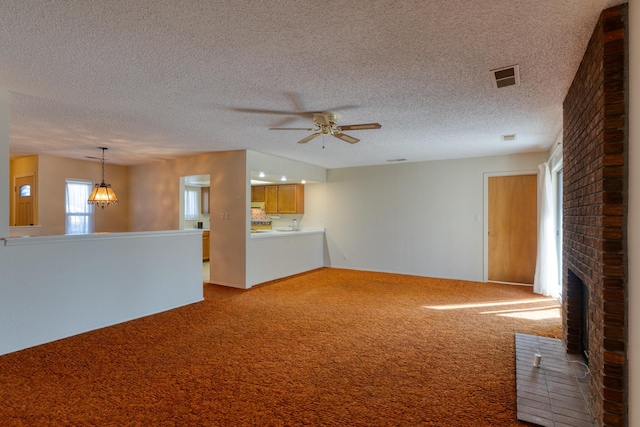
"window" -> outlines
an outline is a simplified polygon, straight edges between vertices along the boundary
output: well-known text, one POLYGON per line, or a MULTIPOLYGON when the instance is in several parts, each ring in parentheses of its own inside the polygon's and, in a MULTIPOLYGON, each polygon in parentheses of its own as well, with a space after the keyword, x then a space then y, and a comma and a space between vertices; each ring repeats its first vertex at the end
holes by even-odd
POLYGON ((185 220, 197 220, 199 216, 198 213, 198 190, 186 189, 185 192, 185 220))
POLYGON ((31 186, 27 184, 23 185, 21 185, 19 189, 19 196, 22 197, 30 197, 31 195, 31 186))
POLYGON ((66 234, 88 234, 93 232, 93 206, 87 203, 87 201, 92 190, 92 182, 88 181, 72 180, 67 180, 66 185, 66 234))

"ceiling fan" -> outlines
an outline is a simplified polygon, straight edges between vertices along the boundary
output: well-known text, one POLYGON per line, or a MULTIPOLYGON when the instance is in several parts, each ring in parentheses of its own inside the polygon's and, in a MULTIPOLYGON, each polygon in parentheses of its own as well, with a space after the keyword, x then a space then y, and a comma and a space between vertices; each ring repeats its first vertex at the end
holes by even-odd
POLYGON ((349 143, 354 144, 361 140, 344 133, 342 131, 349 131, 375 129, 380 129, 381 125, 378 123, 356 124, 350 125, 337 125, 338 115, 332 112, 314 112, 313 117, 314 128, 270 128, 270 130, 304 130, 314 132, 310 135, 297 142, 301 144, 307 143, 320 135, 330 135, 349 143))

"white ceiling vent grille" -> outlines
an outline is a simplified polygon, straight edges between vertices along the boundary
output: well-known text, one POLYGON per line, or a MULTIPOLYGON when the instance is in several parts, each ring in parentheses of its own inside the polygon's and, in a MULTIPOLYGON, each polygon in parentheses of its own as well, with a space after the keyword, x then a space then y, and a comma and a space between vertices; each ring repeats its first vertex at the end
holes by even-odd
POLYGON ((504 141, 513 141, 517 139, 516 134, 504 134, 506 135, 501 135, 501 139, 504 141))
POLYGON ((515 65, 507 67, 491 70, 492 79, 493 81, 494 87, 499 88, 516 85, 520 85, 519 65, 515 65))

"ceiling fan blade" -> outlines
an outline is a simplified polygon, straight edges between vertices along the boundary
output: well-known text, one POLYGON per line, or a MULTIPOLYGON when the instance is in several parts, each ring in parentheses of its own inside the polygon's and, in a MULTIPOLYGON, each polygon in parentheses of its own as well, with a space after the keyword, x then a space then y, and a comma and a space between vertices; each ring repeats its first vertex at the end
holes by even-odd
POLYGON ((305 114, 303 113, 290 111, 274 110, 262 109, 240 108, 231 108, 232 111, 240 112, 245 113, 270 114, 283 115, 294 115, 305 114))
POLYGON ((307 143, 318 136, 322 134, 318 132, 319 133, 315 133, 308 136, 299 141, 298 140, 298 144, 303 144, 307 143))
POLYGON ((309 119, 313 119, 314 112, 308 111, 292 111, 274 110, 262 109, 240 108, 230 108, 230 110, 237 112, 245 113, 262 114, 266 114, 286 116, 296 116, 302 118, 309 119))
POLYGON ((308 131, 312 131, 315 129, 311 128, 285 128, 275 127, 273 128, 269 128, 269 130, 296 130, 300 131, 301 130, 308 131))
POLYGON ((351 144, 354 144, 360 141, 359 139, 340 132, 336 132, 332 134, 335 137, 351 144))
POLYGON ((380 129, 381 125, 378 123, 368 123, 366 124, 342 125, 339 126, 340 130, 361 130, 376 129, 380 129))

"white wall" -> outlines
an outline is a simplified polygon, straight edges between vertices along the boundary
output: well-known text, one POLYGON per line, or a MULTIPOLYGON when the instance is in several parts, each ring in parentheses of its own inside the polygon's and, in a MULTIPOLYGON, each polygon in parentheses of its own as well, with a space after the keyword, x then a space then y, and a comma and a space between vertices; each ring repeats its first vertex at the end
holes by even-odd
POLYGON ((304 233, 282 233, 276 237, 256 238, 250 239, 247 258, 251 260, 247 267, 247 281, 246 288, 269 281, 305 272, 323 267, 323 244, 324 232, 310 234, 304 233))
POLYGON ((487 172, 515 172, 525 170, 537 170, 537 165, 545 161, 548 153, 532 154, 348 168, 328 170, 325 193, 326 212, 319 214, 311 208, 309 214, 324 218, 328 254, 327 265, 334 267, 389 272, 477 281, 483 281, 483 211, 483 175, 487 172))
POLYGON ((327 190, 327 185, 324 183, 309 183, 305 185, 305 213, 300 224, 301 227, 325 227, 325 219, 327 212, 331 209, 328 205, 326 188, 327 190))
POLYGON ((635 426, 640 425, 640 221, 640 168, 640 146, 640 81, 640 4, 634 0, 629 2, 629 80, 630 84, 629 97, 630 116, 629 125, 629 148, 628 159, 629 163, 628 212, 627 236, 628 242, 628 319, 629 397, 629 426, 635 426))
POLYGON ((9 235, 9 226, 10 222, 9 211, 9 200, 10 190, 9 173, 10 175, 9 166, 10 161, 9 158, 9 91, 0 88, 0 237, 5 237, 9 235))
POLYGON ((255 172, 262 171, 269 175, 285 175, 290 179, 298 182, 303 179, 307 181, 322 182, 326 182, 326 169, 320 167, 286 159, 248 150, 247 153, 247 166, 248 172, 255 171, 255 172))
POLYGON ((0 241, 0 269, 2 276, 0 289, 0 355, 88 331, 156 313, 203 300, 201 264, 201 232, 195 231, 132 233, 17 238, 0 241))

